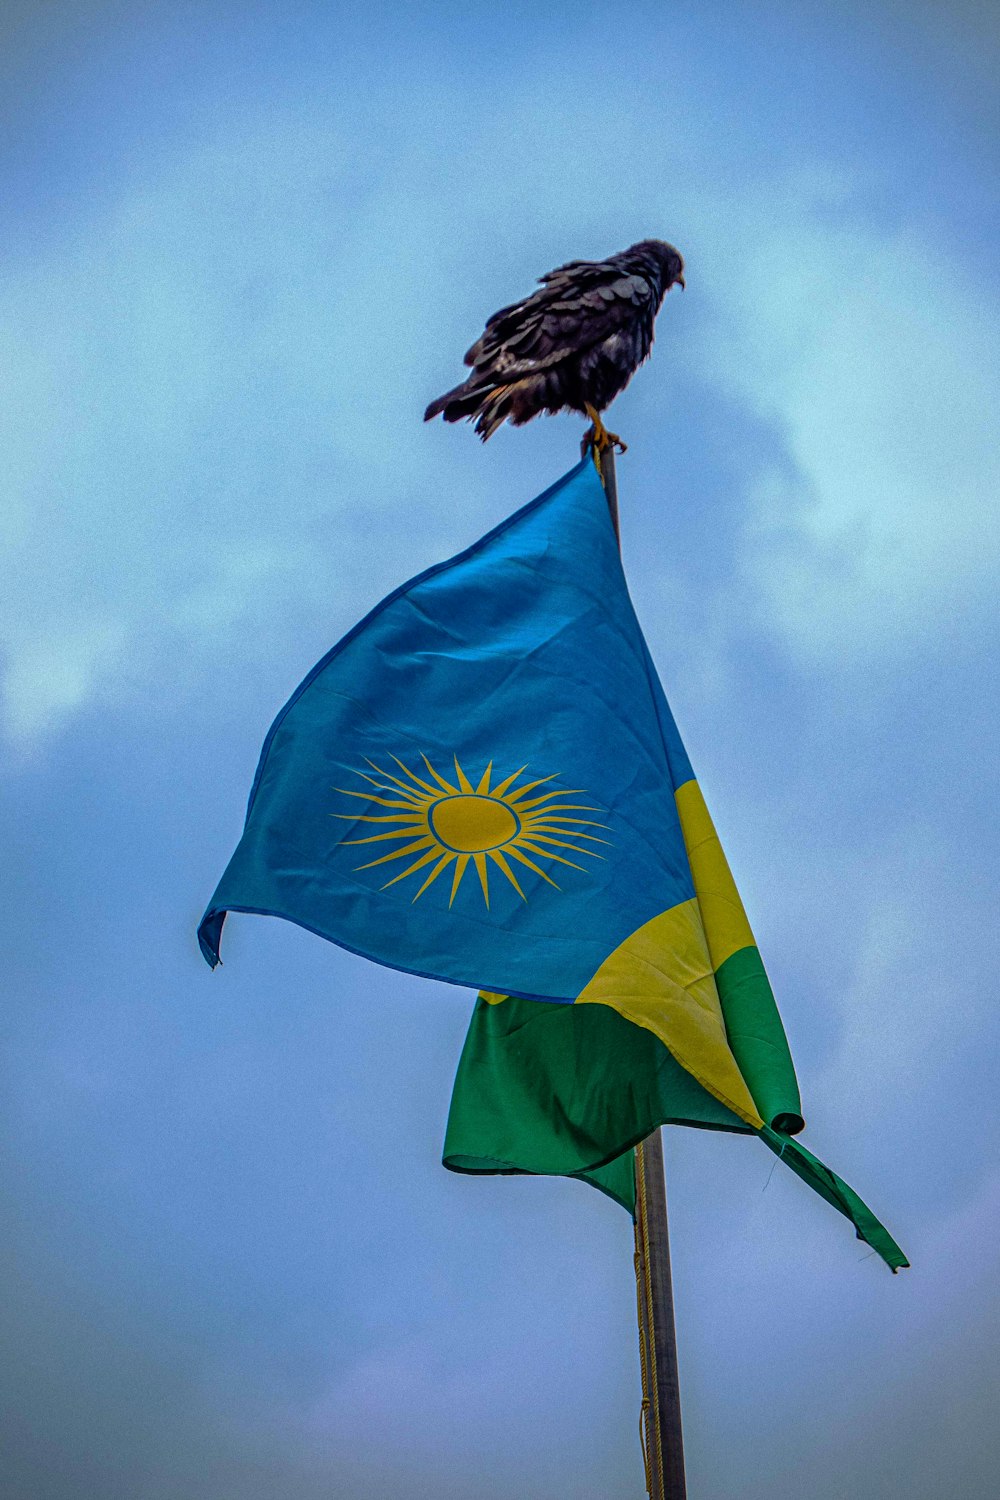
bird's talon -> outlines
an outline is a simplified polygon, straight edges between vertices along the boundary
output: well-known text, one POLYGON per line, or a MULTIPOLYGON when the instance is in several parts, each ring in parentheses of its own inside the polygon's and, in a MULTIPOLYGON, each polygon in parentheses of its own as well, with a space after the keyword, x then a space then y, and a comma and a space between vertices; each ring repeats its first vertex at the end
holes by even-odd
POLYGON ((581 452, 584 456, 589 452, 593 452, 599 473, 602 473, 600 459, 602 454, 609 449, 614 449, 621 453, 627 452, 627 446, 618 435, 609 431, 604 425, 599 412, 588 404, 586 410, 591 419, 591 425, 585 432, 581 445, 581 452))

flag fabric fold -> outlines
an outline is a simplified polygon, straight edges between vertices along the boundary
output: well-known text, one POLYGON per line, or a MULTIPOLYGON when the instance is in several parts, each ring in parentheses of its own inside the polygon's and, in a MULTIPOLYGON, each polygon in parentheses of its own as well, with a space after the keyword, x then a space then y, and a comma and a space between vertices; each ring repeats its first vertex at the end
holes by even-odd
MULTIPOLYGON (((626 1150, 666 1120, 787 1138, 803 1127, 797 1084, 782 1024, 743 907, 631 606, 602 486, 589 458, 473 546, 393 592, 317 664, 280 713, 264 743, 242 837, 198 929, 202 952, 215 966, 227 911, 279 915, 382 964, 481 990, 458 1076, 445 1156, 458 1171, 528 1170, 580 1175, 630 1207, 626 1150)), ((805 1152, 794 1168, 862 1228, 861 1202, 805 1152)))
POLYGON ((456 1074, 445 1140, 444 1163, 452 1171, 476 1175, 563 1175, 579 1178, 607 1194, 635 1216, 635 1185, 632 1147, 662 1124, 678 1124, 757 1135, 785 1164, 854 1225, 857 1237, 870 1245, 894 1272, 910 1264, 890 1234, 853 1189, 786 1132, 763 1125, 756 1133, 700 1087, 648 1030, 626 1024, 609 1008, 552 1007, 535 1002, 479 996, 456 1074))

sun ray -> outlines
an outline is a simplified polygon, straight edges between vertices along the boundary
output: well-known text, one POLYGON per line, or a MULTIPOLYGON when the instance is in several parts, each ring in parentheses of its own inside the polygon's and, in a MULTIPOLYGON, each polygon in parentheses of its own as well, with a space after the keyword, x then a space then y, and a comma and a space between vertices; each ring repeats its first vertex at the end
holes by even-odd
MULTIPOLYGON (((423 804, 410 801, 404 801, 397 799, 387 799, 375 796, 365 792, 356 792, 340 788, 334 788, 343 794, 383 806, 405 808, 411 813, 422 810, 423 804)), ((384 790, 392 790, 390 787, 384 790)))
MULTIPOLYGON (((535 801, 554 800, 572 795, 586 795, 586 789, 578 787, 565 787, 561 788, 551 788, 540 795, 535 801)), ((517 790, 522 791, 532 790, 534 786, 544 783, 537 782, 517 790)), ((546 777, 546 781, 552 779, 546 777)))
POLYGON ((514 872, 512 861, 557 893, 562 888, 544 866, 555 863, 587 875, 595 866, 574 861, 569 854, 605 860, 590 844, 610 847, 613 842, 588 830, 612 831, 600 819, 576 817, 577 812, 606 813, 600 805, 567 801, 574 795, 588 795, 580 788, 553 788, 558 772, 517 785, 528 764, 494 782, 494 759, 489 761, 473 783, 455 753, 455 784, 437 770, 425 753, 419 754, 428 775, 417 774, 397 755, 387 752, 400 774, 383 770, 373 759, 365 758, 370 770, 354 773, 367 783, 366 791, 333 788, 341 795, 368 803, 365 813, 330 813, 331 818, 353 824, 376 824, 376 830, 340 840, 347 847, 385 843, 395 846, 355 869, 362 872, 400 861, 400 870, 380 887, 384 891, 421 871, 425 872, 410 901, 416 904, 445 871, 451 871, 448 909, 455 905, 470 865, 474 866, 484 905, 491 910, 490 864, 504 877, 501 893, 510 885, 523 902, 540 893, 543 887, 514 872))
MULTIPOLYGON (((527 836, 533 838, 544 838, 554 842, 563 839, 572 841, 582 837, 594 838, 595 836, 586 835, 575 829, 557 828, 549 829, 542 825, 526 825, 524 831, 527 836)), ((604 842, 598 838, 597 842, 604 842)))
POLYGON ((502 852, 497 849, 489 851, 488 856, 500 869, 513 886, 522 900, 526 900, 524 893, 502 852))
POLYGON ((588 827, 596 826, 606 830, 608 826, 593 820, 558 819, 550 818, 543 816, 537 818, 523 820, 522 826, 530 830, 541 829, 564 832, 572 837, 599 837, 585 834, 582 830, 588 827))
POLYGON ((527 840, 521 840, 521 847, 529 849, 533 853, 537 854, 541 856, 569 866, 575 869, 586 872, 586 867, 577 864, 545 849, 540 848, 535 844, 527 840))
MULTIPOLYGON (((516 804, 519 814, 549 804, 551 805, 556 797, 577 794, 583 789, 575 789, 564 792, 552 792, 523 804, 516 804)), ((569 804, 560 803, 559 806, 571 808, 575 810, 601 810, 594 808, 588 808, 587 805, 569 804)))
POLYGON ((492 790, 491 795, 497 798, 501 798, 518 778, 528 767, 525 765, 498 784, 492 790))
POLYGON ((430 846, 438 847, 436 842, 431 835, 426 835, 421 838, 402 848, 391 852, 379 858, 355 868, 359 870, 373 868, 377 866, 406 856, 416 850, 430 846))
POLYGON ((551 804, 546 806, 529 810, 522 815, 522 822, 529 823, 541 818, 570 823, 592 824, 605 827, 609 826, 599 820, 587 819, 578 819, 565 816, 566 813, 581 810, 588 810, 601 811, 602 809, 590 807, 585 805, 565 804, 551 804))
POLYGON ((387 882, 380 888, 383 890, 387 889, 438 857, 440 849, 433 847, 407 868, 387 882))
POLYGON ((415 828, 424 826, 424 816, 420 814, 415 815, 411 812, 407 814, 377 815, 343 814, 332 813, 327 815, 332 818, 356 823, 360 822, 379 823, 407 823, 415 828))
POLYGON ((454 759, 455 770, 461 791, 467 794, 473 794, 474 790, 466 774, 460 764, 456 755, 454 759))
MULTIPOLYGON (((563 845, 582 853, 590 854, 600 859, 605 857, 592 850, 586 844, 577 844, 571 841, 563 845)), ((600 844, 606 847, 613 847, 611 841, 598 839, 593 836, 584 834, 574 834, 573 839, 583 839, 600 844)), ((532 832, 528 836, 534 839, 539 839, 545 837, 547 841, 549 836, 532 832)))
POLYGON ((596 820, 587 820, 563 817, 549 812, 543 808, 527 815, 521 819, 523 826, 529 827, 539 826, 542 822, 561 825, 598 826, 606 829, 610 826, 596 820))
POLYGON ((427 767, 429 772, 440 785, 444 792, 450 795, 459 795, 460 788, 449 783, 433 766, 426 755, 422 753, 422 757, 427 767))
MULTIPOLYGON (((384 781, 380 781, 359 770, 357 774, 379 790, 393 794, 397 794, 400 787, 406 795, 413 806, 422 806, 422 798, 413 788, 399 782, 396 786, 386 785, 384 781)), ((363 792, 355 795, 365 795, 363 792)))
POLYGON ((508 847, 507 852, 510 856, 526 866, 556 889, 560 889, 557 883, 519 848, 513 844, 508 847))
POLYGON ((532 833, 530 837, 533 842, 559 847, 566 848, 578 853, 583 854, 595 859, 604 859, 604 857, 596 852, 579 846, 569 841, 555 838, 549 835, 532 833))
POLYGON ((611 841, 602 839, 597 836, 575 829, 567 829, 545 823, 532 825, 525 830, 532 836, 541 833, 560 833, 565 834, 575 839, 583 839, 603 844, 610 847, 611 841))
POLYGON ((456 863, 449 902, 449 908, 452 906, 469 862, 470 857, 467 853, 458 856, 456 863))
POLYGON ((480 882, 485 903, 488 910, 490 903, 489 897, 488 876, 486 861, 484 854, 480 852, 473 853, 473 859, 480 882))
MULTIPOLYGON (((373 767, 387 780, 392 783, 397 787, 401 788, 403 792, 415 798, 421 805, 425 803, 426 797, 421 795, 421 793, 412 786, 390 773, 383 771, 378 766, 373 767)), ((432 797, 436 797, 436 793, 428 788, 431 793, 432 797)), ((369 764, 375 764, 370 761, 369 764)))
MULTIPOLYGON (((537 787, 545 784, 558 777, 559 773, 552 773, 552 775, 537 779, 524 785, 511 794, 507 801, 513 806, 517 805, 520 799, 528 793, 537 787)), ((545 796, 556 795, 548 792, 545 796)))
POLYGON ((406 766, 398 757, 393 754, 391 758, 403 771, 411 780, 414 784, 420 787, 434 798, 438 797, 438 790, 430 784, 424 781, 406 766))
POLYGON ((362 838, 343 840, 345 846, 369 844, 374 842, 411 837, 422 825, 418 824, 413 824, 399 830, 388 831, 362 838))
POLYGON ((457 860, 457 855, 449 850, 444 853, 413 897, 411 903, 412 905, 434 881, 452 861, 457 860))

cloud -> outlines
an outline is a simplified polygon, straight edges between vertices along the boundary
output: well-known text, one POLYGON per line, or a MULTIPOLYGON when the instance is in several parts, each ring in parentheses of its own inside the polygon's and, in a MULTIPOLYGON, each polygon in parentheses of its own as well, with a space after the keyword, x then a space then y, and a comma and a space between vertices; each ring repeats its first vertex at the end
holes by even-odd
POLYGON ((890 1278, 835 1214, 753 1141, 669 1131, 671 1209, 692 1491, 764 1496, 986 1496, 995 1195, 982 1159, 994 1112, 986 941, 990 714, 979 658, 963 649, 987 619, 988 452, 980 424, 995 399, 988 282, 964 270, 962 228, 989 191, 960 151, 943 148, 953 201, 932 203, 921 122, 939 108, 940 53, 898 117, 897 28, 884 55, 857 50, 850 26, 796 32, 800 11, 774 6, 739 22, 701 7, 641 15, 609 86, 593 87, 612 11, 515 27, 498 11, 357 21, 362 47, 320 6, 306 17, 177 25, 166 46, 145 19, 61 64, 80 89, 68 103, 46 57, 41 157, 56 134, 63 154, 19 179, 29 212, 9 217, 0 300, 6 733, 32 761, 11 778, 9 1194, 6 1400, 17 1429, 3 1473, 12 1494, 247 1497, 614 1494, 641 1483, 630 1225, 614 1207, 574 1183, 454 1180, 435 1161, 467 1000, 363 965, 287 925, 248 919, 233 930, 234 965, 209 980, 190 933, 235 834, 265 721, 297 678, 390 585, 472 538, 572 462, 579 423, 563 418, 477 445, 467 432, 419 427, 419 413, 485 315, 561 257, 605 252, 653 229, 678 239, 692 266, 688 292, 666 306, 653 361, 614 412, 633 449, 621 468, 629 569, 776 983, 802 1080, 811 1145, 872 1201, 915 1261, 910 1277, 890 1278), (913 653, 943 646, 961 659, 916 672, 913 653), (79 104, 89 89, 102 119, 95 139, 79 104))
MULTIPOLYGON (((988 430, 999 392, 991 319, 957 263, 911 227, 877 228, 870 167, 800 155, 793 171, 781 155, 735 172, 728 138, 703 117, 689 63, 672 58, 670 101, 639 92, 643 108, 627 118, 614 100, 582 98, 571 80, 512 79, 505 110, 539 152, 509 153, 498 175, 492 110, 473 111, 446 158, 429 149, 468 96, 446 82, 406 85, 409 131, 378 130, 367 147, 299 82, 266 110, 242 111, 218 98, 197 133, 175 126, 132 166, 47 216, 44 234, 13 244, 0 308, 8 440, 5 523, 10 588, 1 607, 6 735, 26 751, 90 698, 129 691, 162 667, 162 650, 222 658, 251 632, 260 654, 277 651, 284 622, 323 609, 329 636, 398 580, 466 539, 491 483, 501 506, 502 440, 487 455, 424 435, 431 461, 409 466, 405 449, 421 435, 416 419, 448 347, 462 348, 475 318, 572 246, 594 253, 669 220, 697 265, 691 313, 670 307, 671 339, 656 355, 704 375, 707 402, 716 394, 770 425, 785 449, 768 461, 746 454, 741 605, 802 665, 910 649, 989 600, 986 537, 996 522, 997 459, 988 430), (587 189, 595 174, 616 173, 614 209, 587 189), (470 511, 470 527, 455 537, 454 496, 470 511), (668 127, 648 160, 651 120, 668 127)), ((522 452, 548 451, 549 436, 518 434, 522 452)))
POLYGON ((700 351, 709 375, 768 417, 784 436, 788 461, 748 476, 744 566, 747 585, 763 600, 761 611, 799 664, 847 665, 879 655, 897 656, 949 637, 993 609, 992 559, 1000 536, 1000 457, 992 430, 1000 396, 1000 345, 995 288, 975 285, 935 238, 910 226, 881 230, 850 206, 852 191, 836 176, 830 181, 792 182, 782 195, 765 185, 749 222, 741 204, 747 255, 741 274, 718 260, 712 286, 722 308, 713 340, 700 351))
POLYGON ((430 210, 390 172, 378 190, 354 175, 353 160, 327 119, 288 105, 277 122, 226 117, 205 141, 180 135, 143 160, 140 171, 96 188, 91 200, 54 214, 45 238, 11 246, 0 304, 2 391, 6 428, 3 522, 6 585, 0 607, 3 654, 3 726, 10 741, 26 752, 93 697, 125 695, 161 668, 164 648, 207 664, 253 631, 262 655, 273 649, 284 621, 312 604, 345 626, 380 594, 389 564, 405 577, 413 535, 392 516, 418 492, 429 541, 449 504, 411 481, 386 435, 403 411, 419 414, 422 393, 414 367, 429 311, 419 283, 430 273, 407 256, 408 237, 389 234, 394 215, 433 243, 430 210), (390 515, 377 554, 360 541, 384 513, 390 515))
POLYGON ((120 657, 124 641, 124 630, 116 624, 82 620, 59 630, 58 626, 40 634, 31 628, 22 635, 8 627, 10 661, 4 679, 8 734, 16 746, 28 746, 58 725, 64 717, 88 701, 97 684, 120 657))
POLYGON ((813 1103, 833 1115, 850 1099, 860 1130, 869 1131, 886 1115, 936 1117, 950 1109, 956 1071, 972 1084, 970 1064, 994 1028, 989 978, 978 938, 988 920, 989 900, 963 887, 960 892, 940 889, 941 862, 928 861, 925 848, 897 849, 893 873, 865 871, 874 890, 852 957, 850 979, 839 1004, 843 1027, 840 1038, 811 1089, 813 1103), (956 950, 966 955, 962 968, 955 970, 956 950))

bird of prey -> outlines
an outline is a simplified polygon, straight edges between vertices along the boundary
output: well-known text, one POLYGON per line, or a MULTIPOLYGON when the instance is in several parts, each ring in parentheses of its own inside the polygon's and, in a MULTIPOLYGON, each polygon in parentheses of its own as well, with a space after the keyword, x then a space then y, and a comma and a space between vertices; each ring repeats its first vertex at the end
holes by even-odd
POLYGON ((603 261, 572 261, 541 276, 539 291, 495 313, 463 359, 472 371, 465 381, 427 406, 425 421, 441 414, 446 422, 475 419, 476 431, 485 442, 505 420, 520 426, 542 413, 574 410, 589 416, 592 425, 586 439, 600 451, 620 439, 606 431, 600 414, 628 383, 638 366, 649 356, 654 336, 654 321, 667 290, 677 283, 684 289, 683 258, 673 246, 658 240, 645 240, 603 261))

